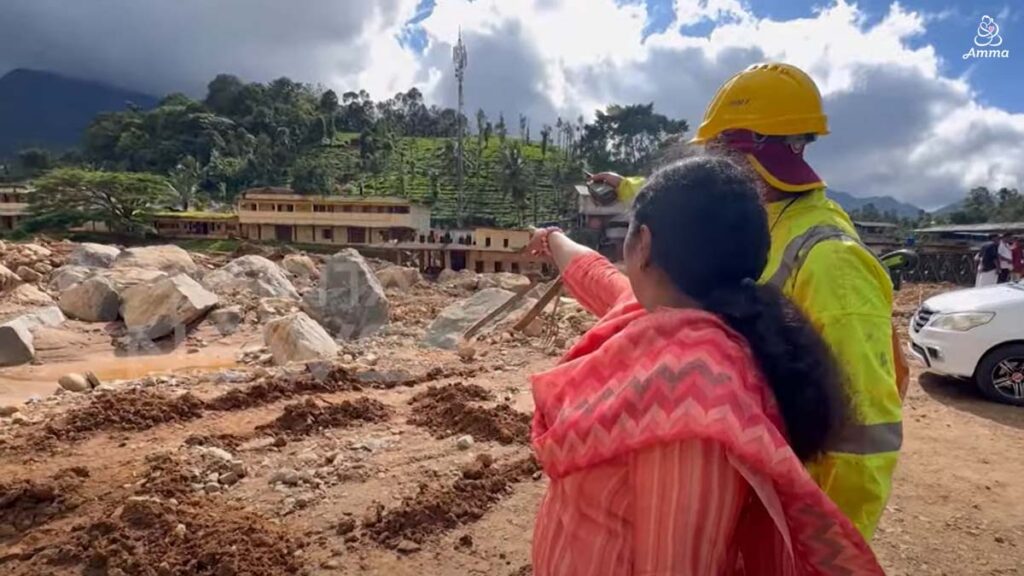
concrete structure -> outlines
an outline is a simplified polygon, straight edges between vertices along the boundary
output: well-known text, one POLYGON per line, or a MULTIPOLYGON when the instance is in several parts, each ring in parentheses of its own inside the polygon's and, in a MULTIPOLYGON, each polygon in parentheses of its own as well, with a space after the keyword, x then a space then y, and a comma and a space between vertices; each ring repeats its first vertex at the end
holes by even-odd
POLYGON ((27 216, 28 208, 28 195, 31 189, 26 186, 21 184, 0 184, 0 232, 12 231, 18 227, 27 216))
POLYGON ((290 242, 347 245, 367 245, 387 243, 393 241, 414 241, 419 234, 430 230, 430 210, 404 199, 383 197, 379 198, 344 196, 313 196, 297 194, 286 188, 260 188, 244 191, 238 203, 237 211, 240 237, 254 240, 274 240, 290 242))
POLYGON ((239 227, 237 214, 231 213, 205 212, 164 212, 156 215, 153 224, 159 236, 170 238, 217 238, 224 239, 239 236, 239 227))
POLYGON ((489 228, 480 227, 474 230, 471 239, 471 248, 467 255, 467 267, 476 272, 509 272, 526 274, 547 272, 547 266, 543 260, 522 251, 529 241, 530 235, 529 230, 489 228))

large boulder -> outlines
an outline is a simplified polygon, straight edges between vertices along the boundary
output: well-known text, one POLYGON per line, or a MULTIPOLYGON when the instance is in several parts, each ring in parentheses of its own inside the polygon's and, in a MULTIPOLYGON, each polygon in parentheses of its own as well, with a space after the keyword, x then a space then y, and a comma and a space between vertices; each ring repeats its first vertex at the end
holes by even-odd
POLYGON ((46 306, 54 303, 52 298, 47 294, 41 291, 34 284, 21 284, 8 293, 6 299, 8 303, 25 306, 46 306))
POLYGON ((316 265, 310 257, 302 254, 289 254, 282 259, 281 267, 289 273, 298 278, 316 278, 319 274, 316 265))
POLYGON ((107 322, 117 320, 120 307, 120 298, 115 284, 109 279, 99 276, 95 276, 69 288, 61 293, 59 299, 60 309, 69 317, 89 322, 107 322))
POLYGON ((38 283, 44 276, 32 268, 23 265, 18 267, 15 273, 22 281, 28 283, 38 283))
POLYGON ((480 275, 474 272, 465 269, 458 271, 454 271, 450 269, 444 269, 439 274, 437 278, 438 283, 448 286, 453 286, 467 290, 477 290, 480 279, 480 275))
POLYGON ((409 267, 395 266, 390 266, 381 270, 377 271, 376 275, 381 284, 385 289, 392 288, 404 291, 418 284, 422 281, 422 277, 418 269, 409 267))
POLYGON ((65 265, 54 270, 50 278, 49 283, 50 289, 57 292, 61 292, 83 281, 93 275, 95 272, 92 268, 76 265, 65 265))
POLYGON ((323 327, 304 313, 298 312, 294 314, 276 319, 268 323, 264 329, 264 340, 273 357, 274 362, 279 365, 291 362, 334 358, 338 352, 338 346, 323 327))
POLYGON ((509 300, 515 293, 499 288, 487 288, 476 293, 471 297, 455 302, 444 309, 429 326, 422 341, 423 345, 446 349, 456 349, 460 343, 463 332, 509 300))
POLYGON ((153 270, 137 268, 124 267, 126 268, 115 268, 102 270, 98 270, 94 273, 112 281, 119 290, 139 285, 150 284, 173 275, 159 270, 153 270))
POLYGON ((140 268, 148 270, 158 270, 171 275, 182 274, 195 275, 198 269, 195 263, 186 251, 175 245, 160 245, 153 246, 130 248, 124 250, 116 257, 112 264, 112 268, 140 268))
POLYGON ((480 275, 478 287, 482 289, 495 287, 515 292, 520 292, 528 289, 531 283, 528 277, 519 274, 504 272, 490 273, 480 275))
POLYGON ((0 292, 6 292, 16 287, 21 283, 21 279, 13 272, 1 264, 0 265, 0 292))
POLYGON ((34 338, 32 331, 40 327, 56 327, 64 322, 65 318, 59 309, 53 306, 42 308, 7 321, 0 325, 0 366, 12 366, 28 363, 35 357, 34 338))
POLYGON ((387 323, 389 306, 384 290, 377 278, 362 256, 353 249, 345 249, 327 259, 321 277, 318 288, 307 293, 303 298, 302 309, 337 337, 352 339, 372 335, 387 323))
POLYGON ((260 297, 270 297, 299 299, 299 295, 283 271, 278 265, 264 257, 256 255, 248 255, 233 260, 224 266, 205 275, 203 279, 203 285, 214 292, 221 293, 240 290, 247 290, 260 297))
POLYGON ((154 340, 172 333, 179 329, 184 332, 185 327, 203 316, 218 303, 218 297, 185 274, 180 274, 148 284, 140 284, 124 290, 121 294, 121 305, 120 312, 130 336, 134 339, 143 339, 154 340))
POLYGON ((221 335, 230 335, 237 331, 244 318, 243 312, 241 306, 231 306, 217 309, 210 312, 207 318, 217 329, 221 335))
POLYGON ((122 251, 114 246, 92 243, 83 243, 76 246, 69 256, 66 262, 70 265, 97 268, 107 268, 111 266, 122 251))

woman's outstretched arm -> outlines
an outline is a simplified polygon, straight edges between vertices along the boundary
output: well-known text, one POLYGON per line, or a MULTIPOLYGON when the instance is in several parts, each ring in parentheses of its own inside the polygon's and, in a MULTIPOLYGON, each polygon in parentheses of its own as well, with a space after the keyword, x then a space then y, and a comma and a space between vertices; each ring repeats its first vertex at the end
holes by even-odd
POLYGON ((543 254, 549 256, 561 272, 564 284, 569 292, 586 309, 597 316, 603 316, 622 299, 632 296, 632 290, 628 279, 612 263, 595 251, 574 241, 558 229, 537 229, 527 248, 536 254, 543 254))

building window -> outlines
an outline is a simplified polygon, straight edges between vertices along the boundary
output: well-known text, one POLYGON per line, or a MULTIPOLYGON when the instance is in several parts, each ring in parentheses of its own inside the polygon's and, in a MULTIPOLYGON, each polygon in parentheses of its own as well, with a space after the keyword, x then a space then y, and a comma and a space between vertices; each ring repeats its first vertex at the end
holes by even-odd
POLYGON ((490 247, 491 245, 491 239, 488 235, 488 237, 485 237, 485 247, 490 247))
POLYGON ((518 263, 517 262, 513 262, 512 264, 511 262, 511 272, 516 273, 520 273, 520 267, 518 263))
POLYGON ((351 227, 347 229, 347 242, 354 244, 361 244, 366 242, 366 229, 362 227, 351 227))
POLYGON ((504 268, 503 263, 499 261, 495 261, 494 264, 494 272, 503 272, 504 268))
POLYGON ((484 271, 484 262, 481 260, 476 260, 475 263, 475 271, 478 273, 483 273, 484 271))
POLYGON ((345 212, 352 212, 353 210, 353 206, 351 205, 343 205, 342 207, 342 211, 345 212))
POLYGON ((330 228, 321 229, 321 238, 324 240, 333 240, 333 230, 330 228))
POLYGON ((277 207, 277 211, 282 212, 294 212, 294 205, 290 204, 278 204, 277 207))
POLYGON ((327 212, 327 205, 315 204, 313 207, 313 211, 316 212, 327 212))
POLYGON ((507 238, 503 239, 503 246, 504 248, 508 248, 509 246, 509 240, 510 239, 507 238))

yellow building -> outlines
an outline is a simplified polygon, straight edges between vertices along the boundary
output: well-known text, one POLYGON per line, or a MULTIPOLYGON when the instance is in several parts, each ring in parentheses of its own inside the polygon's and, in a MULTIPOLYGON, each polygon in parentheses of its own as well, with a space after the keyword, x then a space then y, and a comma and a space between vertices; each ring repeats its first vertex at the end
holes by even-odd
POLYGON ((489 272, 509 272, 525 274, 546 272, 545 261, 522 250, 529 243, 530 235, 529 230, 481 227, 475 229, 472 235, 472 246, 468 253, 468 267, 478 273, 489 272))
POLYGON ((430 209, 400 198, 300 195, 287 188, 268 188, 247 189, 242 195, 237 208, 240 236, 254 240, 273 240, 302 243, 340 244, 347 245, 380 244, 396 241, 413 241, 420 234, 430 231, 430 209))
POLYGON ((30 190, 27 186, 19 184, 0 184, 0 232, 14 230, 20 225, 27 215, 28 211, 28 195, 30 190))

